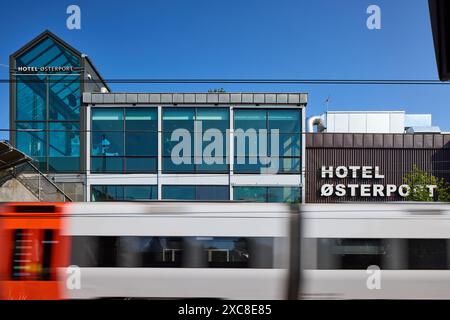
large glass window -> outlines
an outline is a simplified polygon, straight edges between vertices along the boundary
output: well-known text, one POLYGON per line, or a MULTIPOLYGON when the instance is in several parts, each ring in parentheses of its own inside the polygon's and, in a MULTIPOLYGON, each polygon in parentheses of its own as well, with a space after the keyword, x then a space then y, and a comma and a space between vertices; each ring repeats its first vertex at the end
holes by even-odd
POLYGON ((49 122, 49 130, 52 134, 49 134, 49 171, 65 172, 72 171, 79 171, 80 165, 80 141, 79 122, 49 122))
POLYGON ((17 130, 16 135, 16 146, 37 161, 40 169, 45 172, 51 171, 64 172, 80 172, 80 140, 79 136, 80 104, 80 76, 78 68, 80 67, 80 57, 69 49, 63 46, 52 38, 48 37, 17 58, 15 62, 16 71, 15 76, 16 83, 15 88, 15 117, 17 130), (41 67, 73 67, 70 71, 48 72, 48 68, 38 69, 41 67), (38 70, 34 73, 21 72, 20 67, 32 67, 38 70), (31 132, 31 129, 38 129, 43 131, 31 132), (29 132, 22 132, 25 128, 29 132))
POLYGON ((229 127, 229 108, 209 108, 203 107, 193 108, 185 107, 181 108, 173 107, 163 109, 163 171, 166 173, 219 173, 228 171, 228 165, 226 159, 227 152, 226 131, 229 127), (187 137, 183 135, 178 136, 173 133, 178 129, 186 129, 187 137), (196 145, 195 143, 198 138, 197 146, 200 151, 196 158, 196 145), (179 160, 173 159, 172 152, 179 160))
POLYGON ((39 169, 45 171, 47 167, 47 141, 46 122, 17 122, 16 125, 17 130, 16 135, 16 147, 28 155, 36 161, 39 169))
POLYGON ((91 172, 112 172, 119 173, 156 172, 157 166, 157 152, 158 148, 157 137, 157 112, 156 108, 92 108, 92 135, 91 168, 91 172))
POLYGON ((297 109, 235 109, 234 114, 235 145, 234 173, 260 173, 262 168, 272 167, 273 168, 278 168, 278 173, 300 173, 301 163, 301 111, 297 109), (274 128, 278 130, 278 139, 273 133, 274 128), (270 164, 270 161, 277 161, 277 166, 270 164), (267 130, 265 135, 261 130, 267 130))
POLYGON ((259 202, 291 203, 296 203, 301 202, 301 187, 263 187, 243 186, 241 187, 233 187, 234 196, 234 200, 241 200, 259 202))
POLYGON ((91 201, 124 201, 157 200, 157 186, 153 185, 91 185, 91 201))
POLYGON ((211 201, 218 200, 229 200, 229 186, 206 186, 200 185, 196 186, 192 185, 166 185, 162 187, 162 198, 165 200, 207 200, 211 201))

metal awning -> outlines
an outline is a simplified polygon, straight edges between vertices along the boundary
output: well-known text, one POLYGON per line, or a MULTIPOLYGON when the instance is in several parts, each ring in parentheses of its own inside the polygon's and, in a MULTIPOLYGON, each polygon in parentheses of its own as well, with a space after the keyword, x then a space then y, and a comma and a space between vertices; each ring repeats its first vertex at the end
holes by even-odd
POLYGON ((15 148, 11 146, 8 142, 4 141, 0 141, 0 170, 5 170, 14 167, 18 165, 32 160, 31 158, 22 152, 15 148))

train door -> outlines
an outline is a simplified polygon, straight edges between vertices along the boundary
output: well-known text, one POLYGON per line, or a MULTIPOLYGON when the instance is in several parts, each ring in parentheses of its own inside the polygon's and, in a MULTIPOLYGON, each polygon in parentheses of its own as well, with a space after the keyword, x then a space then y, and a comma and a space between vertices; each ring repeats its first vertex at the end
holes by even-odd
POLYGON ((64 299, 64 282, 58 272, 58 268, 69 266, 69 240, 66 236, 62 236, 64 225, 64 215, 65 205, 61 203, 10 203, 3 204, 0 221, 0 299, 20 299, 29 300, 52 299, 64 299))

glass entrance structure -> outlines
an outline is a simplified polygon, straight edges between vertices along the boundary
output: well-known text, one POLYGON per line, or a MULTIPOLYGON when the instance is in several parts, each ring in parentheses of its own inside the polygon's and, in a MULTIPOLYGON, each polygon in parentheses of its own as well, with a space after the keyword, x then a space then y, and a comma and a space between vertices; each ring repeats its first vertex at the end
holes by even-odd
POLYGON ((91 201, 153 201, 157 200, 210 201, 238 200, 272 202, 301 202, 303 197, 304 171, 304 126, 307 95, 300 93, 112 93, 88 57, 48 31, 47 30, 10 56, 10 140, 13 145, 31 157, 42 172, 52 177, 62 188, 74 191, 73 199, 91 201), (274 166, 275 172, 264 171, 270 166, 274 166))
MULTIPOLYGON (((84 185, 85 163, 85 111, 82 107, 82 92, 100 92, 102 87, 109 90, 91 62, 87 57, 49 31, 45 31, 40 35, 10 56, 10 142, 16 147, 34 159, 36 166, 44 173, 52 175, 60 185, 73 184, 84 185), (90 79, 95 79, 95 82, 86 82, 90 79), (65 175, 64 179, 61 174, 65 175)), ((75 195, 76 199, 84 199, 84 193, 75 195)), ((81 188, 76 187, 75 190, 85 190, 85 187, 81 188)))

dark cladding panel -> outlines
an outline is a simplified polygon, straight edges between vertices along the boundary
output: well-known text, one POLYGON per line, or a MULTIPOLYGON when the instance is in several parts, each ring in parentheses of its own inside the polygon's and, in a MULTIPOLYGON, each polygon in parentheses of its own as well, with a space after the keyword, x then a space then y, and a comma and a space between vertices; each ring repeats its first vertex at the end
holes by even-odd
POLYGON ((309 148, 307 147, 311 147, 315 146, 313 144, 315 135, 318 135, 316 134, 306 134, 306 147, 309 148))
POLYGON ((394 137, 394 148, 403 148, 404 137, 403 136, 405 135, 401 134, 395 134, 394 137))
POLYGON ((383 144, 385 148, 393 148, 394 146, 394 136, 391 134, 387 134, 383 135, 383 144))
POLYGON ((335 133, 337 134, 334 134, 334 145, 335 143, 334 147, 337 148, 342 148, 343 146, 343 134, 339 133, 335 133))
POLYGON ((413 135, 407 134, 408 135, 403 135, 403 148, 412 148, 414 147, 413 140, 413 135))
POLYGON ((353 136, 354 138, 353 134, 345 134, 344 137, 344 143, 343 141, 344 147, 349 147, 349 148, 353 147, 353 136))
POLYGON ((363 134, 354 134, 354 147, 357 148, 363 148, 363 134))
POLYGON ((323 134, 318 134, 314 136, 313 142, 313 146, 316 147, 323 147, 323 134))
POLYGON ((444 143, 444 148, 450 148, 450 135, 446 134, 445 136, 444 134, 443 145, 444 143))
POLYGON ((423 148, 424 146, 423 139, 423 135, 418 134, 420 135, 415 134, 414 137, 414 148, 423 148))
POLYGON ((425 134, 424 137, 424 145, 423 143, 424 148, 433 148, 433 135, 429 134, 425 134))
POLYGON ((443 148, 444 144, 444 142, 443 144, 444 139, 443 135, 434 135, 434 142, 433 147, 436 148, 443 148))
POLYGON ((364 137, 364 147, 367 148, 372 148, 374 144, 373 139, 373 134, 365 134, 364 137))
POLYGON ((322 145, 326 148, 333 147, 334 142, 333 141, 333 135, 331 134, 325 134, 323 140, 324 145, 322 145))
POLYGON ((384 147, 383 146, 383 135, 381 134, 374 134, 373 137, 373 147, 378 148, 384 147))
MULTIPOLYGON (((425 136, 425 149, 424 145, 424 135, 396 134, 376 135, 370 134, 374 139, 373 147, 358 147, 364 140, 365 134, 353 134, 353 148, 338 148, 338 144, 334 138, 334 145, 330 147, 306 147, 306 167, 305 188, 306 196, 305 201, 311 203, 326 203, 356 201, 400 201, 405 199, 397 195, 390 197, 352 197, 348 196, 342 197, 323 197, 320 193, 321 186, 326 183, 333 184, 379 184, 383 185, 392 184, 398 186, 402 184, 405 174, 411 171, 414 165, 427 172, 450 182, 450 135, 429 134, 425 136), (322 179, 320 175, 321 166, 348 166, 379 166, 381 175, 385 175, 383 179, 364 179, 360 178, 354 179, 350 178, 342 179, 322 179), (382 138, 384 146, 378 147, 382 138), (432 140, 434 148, 429 147, 432 140), (446 148, 439 148, 445 143, 446 148), (402 145, 411 146, 403 149, 402 145)), ((348 135, 336 134, 335 137, 348 139, 348 135)))

